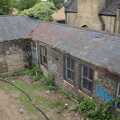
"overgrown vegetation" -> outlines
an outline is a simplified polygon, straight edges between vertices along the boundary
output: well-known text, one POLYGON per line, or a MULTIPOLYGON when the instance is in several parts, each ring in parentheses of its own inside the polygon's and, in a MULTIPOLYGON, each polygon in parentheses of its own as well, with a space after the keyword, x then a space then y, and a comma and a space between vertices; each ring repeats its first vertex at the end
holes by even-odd
POLYGON ((78 96, 73 93, 67 91, 62 88, 61 90, 60 88, 60 92, 65 96, 73 101, 74 101, 75 105, 71 110, 77 112, 79 112, 83 117, 87 119, 88 118, 90 120, 120 120, 120 118, 115 109, 113 108, 115 108, 114 105, 120 103, 120 99, 115 100, 105 103, 104 102, 99 104, 94 100, 89 98, 86 98, 78 96))
POLYGON ((55 88, 56 88, 54 79, 53 75, 49 74, 49 72, 46 76, 42 71, 41 68, 35 65, 34 64, 31 68, 27 68, 21 71, 16 71, 18 72, 14 73, 15 77, 17 75, 26 75, 32 78, 33 82, 35 81, 39 81, 43 83, 41 84, 44 84, 46 87, 47 85, 47 87, 51 92, 51 90, 55 90, 55 88))
POLYGON ((64 0, 49 0, 45 1, 39 0, 0 0, 0 15, 6 15, 10 14, 19 15, 25 15, 34 17, 41 20, 47 21, 51 21, 52 19, 52 15, 55 11, 63 6, 64 2, 64 0))
MULTIPOLYGON (((63 88, 65 87, 63 87, 58 90, 60 94, 64 95, 66 98, 74 102, 74 106, 72 106, 71 111, 79 112, 84 118, 88 118, 90 120, 120 120, 120 118, 115 114, 116 112, 114 108, 115 108, 115 104, 116 104, 120 103, 120 99, 114 100, 110 102, 106 103, 102 103, 98 104, 95 100, 75 95, 75 94, 68 91, 63 88)), ((19 75, 25 75, 30 76, 33 80, 33 83, 35 82, 34 81, 38 81, 42 84, 34 84, 29 85, 29 86, 23 82, 19 81, 15 81, 15 83, 16 85, 32 95, 34 99, 35 103, 43 104, 43 105, 47 107, 48 106, 52 108, 53 107, 57 107, 62 106, 63 109, 65 104, 65 103, 61 101, 53 101, 55 102, 50 101, 44 97, 42 96, 37 96, 33 93, 36 93, 36 91, 41 91, 42 89, 52 91, 50 90, 55 90, 56 87, 54 82, 54 78, 51 74, 45 75, 44 75, 42 71, 39 67, 35 66, 33 66, 29 69, 26 69, 18 72, 16 73, 17 77, 19 75)), ((26 103, 26 98, 23 96, 21 96, 20 99, 20 101, 26 105, 27 108, 31 111, 33 111, 29 104, 25 104, 26 103)))

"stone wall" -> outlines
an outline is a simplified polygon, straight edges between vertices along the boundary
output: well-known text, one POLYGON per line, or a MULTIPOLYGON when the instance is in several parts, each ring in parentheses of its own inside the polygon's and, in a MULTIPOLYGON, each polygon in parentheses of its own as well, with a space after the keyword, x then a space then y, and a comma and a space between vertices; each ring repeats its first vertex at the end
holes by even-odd
POLYGON ((25 44, 24 40, 10 40, 12 41, 8 41, 2 42, 0 44, 0 73, 11 72, 13 72, 17 70, 22 69, 25 65, 25 50, 24 52, 25 48, 25 44))
POLYGON ((116 97, 117 89, 117 85, 119 78, 118 76, 113 74, 106 70, 102 68, 100 68, 84 61, 73 57, 73 58, 75 61, 75 65, 74 69, 75 73, 75 77, 73 82, 69 81, 70 80, 66 81, 64 78, 64 55, 66 55, 66 53, 55 48, 51 48, 51 46, 49 46, 43 43, 39 42, 38 43, 38 48, 39 50, 39 45, 45 46, 47 48, 47 52, 48 64, 47 66, 42 66, 42 69, 43 67, 45 71, 49 71, 52 74, 54 74, 56 83, 59 86, 63 86, 68 90, 74 92, 76 94, 81 94, 85 96, 89 96, 94 97, 97 99, 105 100, 106 101, 108 100, 116 97), (81 83, 80 74, 81 76, 80 67, 81 64, 85 64, 89 66, 94 69, 94 74, 93 87, 94 85, 93 89, 92 93, 91 93, 87 91, 82 87, 81 83), (105 88, 105 94, 103 90, 103 94, 99 93, 99 91, 96 91, 96 87, 99 87, 101 90, 101 86, 104 90, 105 88), (103 95, 104 93, 105 95, 105 96, 103 95), (107 93, 107 97, 106 95, 107 93))
POLYGON ((110 4, 111 2, 111 0, 108 1, 104 0, 78 0, 78 12, 76 13, 69 13, 71 12, 66 13, 66 23, 72 26, 78 27, 82 27, 86 26, 91 29, 100 30, 101 32, 101 30, 112 33, 118 33, 120 30, 119 31, 117 30, 119 25, 118 23, 117 25, 116 17, 114 16, 109 16, 99 15, 101 8, 102 10, 105 6, 110 4))

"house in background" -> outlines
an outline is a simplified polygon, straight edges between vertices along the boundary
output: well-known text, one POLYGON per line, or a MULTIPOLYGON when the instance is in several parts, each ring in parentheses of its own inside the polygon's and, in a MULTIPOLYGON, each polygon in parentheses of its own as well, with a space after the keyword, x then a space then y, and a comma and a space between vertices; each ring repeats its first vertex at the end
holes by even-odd
POLYGON ((66 21, 66 23, 73 26, 80 27, 88 28, 102 31, 106 31, 112 33, 120 33, 120 0, 87 0, 70 0, 66 3, 65 7, 66 21))
POLYGON ((36 29, 35 28, 31 34, 32 45, 33 63, 39 65, 42 69, 46 71, 47 70, 51 73, 55 75, 55 80, 57 85, 61 86, 61 85, 65 87, 68 90, 73 91, 77 94, 80 94, 79 93, 93 97, 97 99, 100 99, 104 101, 109 101, 113 99, 114 98, 120 97, 120 37, 104 33, 105 32, 98 32, 91 30, 87 30, 75 28, 66 25, 50 23, 40 23, 40 24, 36 29))

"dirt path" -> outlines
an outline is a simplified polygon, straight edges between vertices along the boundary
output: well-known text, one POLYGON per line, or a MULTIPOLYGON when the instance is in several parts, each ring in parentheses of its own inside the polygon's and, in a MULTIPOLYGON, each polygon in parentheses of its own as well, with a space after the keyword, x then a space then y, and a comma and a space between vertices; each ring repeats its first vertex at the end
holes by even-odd
POLYGON ((20 110, 19 106, 17 106, 16 101, 16 100, 11 97, 10 96, 10 95, 5 92, 0 90, 0 120, 25 120, 25 118, 24 114, 21 114, 19 110, 20 110))

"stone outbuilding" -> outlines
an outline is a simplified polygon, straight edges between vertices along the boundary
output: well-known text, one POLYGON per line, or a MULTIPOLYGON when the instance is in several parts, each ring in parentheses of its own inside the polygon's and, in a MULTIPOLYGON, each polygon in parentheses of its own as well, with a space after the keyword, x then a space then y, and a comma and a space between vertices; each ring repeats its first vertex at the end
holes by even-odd
POLYGON ((29 53, 30 47, 29 41, 26 40, 29 39, 25 36, 34 29, 39 23, 37 20, 29 18, 30 17, 20 16, 0 16, 0 73, 12 72, 17 70, 19 69, 23 69, 27 64, 28 63, 26 58, 29 53))
POLYGON ((68 89, 73 90, 77 93, 87 94, 89 96, 97 98, 106 101, 108 101, 112 99, 120 96, 120 41, 120 36, 115 36, 104 32, 100 32, 92 30, 88 30, 75 28, 65 25, 56 24, 48 23, 40 23, 40 24, 36 29, 35 28, 31 34, 32 43, 33 63, 36 64, 40 65, 44 70, 47 70, 55 75, 55 78, 57 85, 63 85, 68 89))

